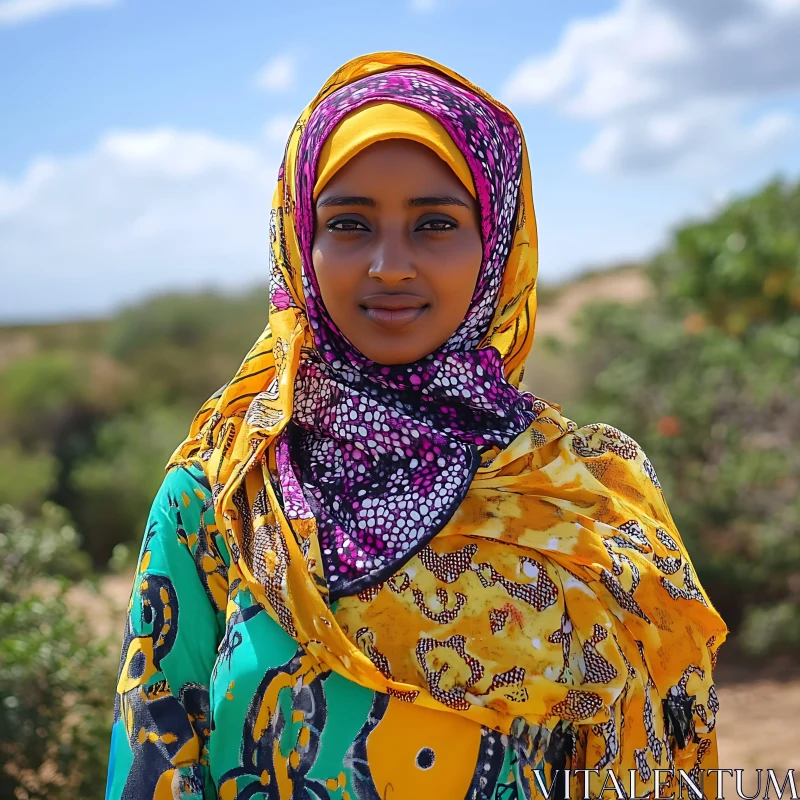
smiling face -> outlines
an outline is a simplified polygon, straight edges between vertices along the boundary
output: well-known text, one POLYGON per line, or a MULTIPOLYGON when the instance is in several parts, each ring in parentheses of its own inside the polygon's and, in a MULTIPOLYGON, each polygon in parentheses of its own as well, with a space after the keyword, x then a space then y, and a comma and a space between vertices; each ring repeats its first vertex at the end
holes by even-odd
POLYGON ((470 306, 483 258, 477 202, 448 166, 431 149, 410 140, 398 139, 374 143, 347 162, 325 185, 316 202, 316 223, 312 249, 313 264, 321 296, 332 321, 355 348, 372 361, 386 365, 410 363, 426 356, 446 342, 462 322, 470 306))

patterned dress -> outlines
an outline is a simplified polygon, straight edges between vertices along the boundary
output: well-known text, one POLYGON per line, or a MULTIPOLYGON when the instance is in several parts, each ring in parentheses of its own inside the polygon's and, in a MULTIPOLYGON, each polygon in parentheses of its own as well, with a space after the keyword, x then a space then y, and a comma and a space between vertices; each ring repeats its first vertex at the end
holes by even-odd
POLYGON ((216 528, 207 481, 199 468, 170 470, 153 504, 135 578, 122 651, 107 792, 107 800, 159 798, 243 800, 247 798, 465 798, 505 800, 530 796, 531 766, 519 768, 514 740, 458 715, 434 711, 365 688, 312 663, 246 590, 227 582, 230 557, 223 537, 216 528))

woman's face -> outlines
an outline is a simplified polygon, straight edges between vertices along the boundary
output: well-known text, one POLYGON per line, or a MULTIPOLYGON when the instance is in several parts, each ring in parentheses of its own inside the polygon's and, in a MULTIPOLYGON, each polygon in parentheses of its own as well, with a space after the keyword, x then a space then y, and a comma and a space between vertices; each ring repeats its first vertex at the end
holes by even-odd
POLYGON ((363 150, 334 175, 321 192, 316 203, 316 229, 312 247, 313 264, 323 302, 333 322, 354 347, 371 360, 385 365, 414 362, 434 351, 452 335, 463 320, 471 302, 482 261, 482 246, 476 201, 451 170, 432 150, 413 141, 398 139, 376 143, 363 150))

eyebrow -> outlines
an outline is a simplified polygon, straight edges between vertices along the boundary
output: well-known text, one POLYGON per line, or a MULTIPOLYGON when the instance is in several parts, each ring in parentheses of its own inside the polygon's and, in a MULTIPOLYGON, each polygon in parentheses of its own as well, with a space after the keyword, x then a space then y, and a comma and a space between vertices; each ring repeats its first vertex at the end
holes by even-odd
MULTIPOLYGON (((332 196, 318 200, 317 207, 348 206, 377 207, 377 203, 374 199, 363 196, 332 196)), ((467 203, 453 196, 426 196, 409 199, 408 204, 411 207, 417 207, 440 206, 455 205, 469 208, 467 203)))
POLYGON ((427 196, 409 199, 408 205, 413 207, 434 206, 440 206, 455 205, 465 207, 469 207, 465 202, 458 198, 453 196, 427 196))
POLYGON ((333 196, 321 199, 317 203, 317 207, 342 206, 356 206, 377 207, 377 203, 374 199, 362 196, 333 196))

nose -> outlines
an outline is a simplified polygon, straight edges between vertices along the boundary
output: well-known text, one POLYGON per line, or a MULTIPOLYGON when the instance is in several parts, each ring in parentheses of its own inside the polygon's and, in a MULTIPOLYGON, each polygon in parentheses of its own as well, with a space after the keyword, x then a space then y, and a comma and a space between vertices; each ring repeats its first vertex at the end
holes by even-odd
POLYGON ((416 277, 417 273, 411 249, 402 232, 395 232, 385 231, 376 241, 372 259, 368 273, 369 277, 388 285, 396 285, 416 277))

